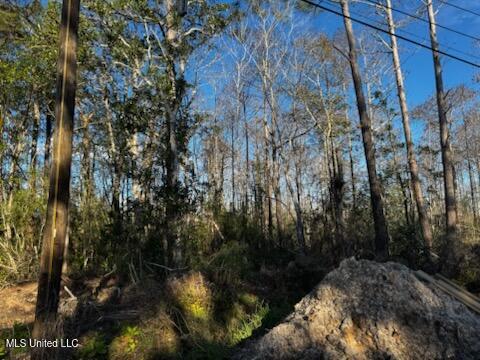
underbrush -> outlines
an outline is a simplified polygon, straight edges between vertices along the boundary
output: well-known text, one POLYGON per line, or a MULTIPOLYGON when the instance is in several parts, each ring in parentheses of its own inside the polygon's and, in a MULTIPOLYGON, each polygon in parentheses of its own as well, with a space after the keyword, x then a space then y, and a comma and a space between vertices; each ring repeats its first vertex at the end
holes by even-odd
POLYGON ((217 359, 228 358, 234 348, 246 339, 251 337, 268 323, 272 327, 274 321, 279 321, 291 308, 268 304, 267 300, 255 294, 253 284, 246 284, 247 278, 251 278, 254 265, 247 260, 248 248, 235 242, 222 245, 219 250, 199 265, 197 270, 191 270, 182 274, 169 276, 161 282, 151 280, 137 283, 129 292, 130 296, 129 303, 136 303, 142 314, 138 321, 117 322, 99 330, 93 330, 83 334, 80 341, 82 345, 74 354, 74 358, 79 360, 96 359, 217 359))
POLYGON ((0 360, 14 358, 21 355, 27 353, 28 349, 24 347, 19 347, 11 349, 7 349, 6 343, 7 339, 17 339, 19 345, 21 339, 28 339, 30 336, 30 330, 28 326, 24 324, 15 323, 13 327, 9 329, 0 330, 0 360))
POLYGON ((42 216, 45 210, 45 206, 44 199, 31 191, 24 189, 20 189, 13 192, 10 198, 0 204, 0 287, 15 283, 21 281, 30 280, 36 276, 36 271, 38 266, 37 262, 40 249, 40 238, 42 222, 42 216))

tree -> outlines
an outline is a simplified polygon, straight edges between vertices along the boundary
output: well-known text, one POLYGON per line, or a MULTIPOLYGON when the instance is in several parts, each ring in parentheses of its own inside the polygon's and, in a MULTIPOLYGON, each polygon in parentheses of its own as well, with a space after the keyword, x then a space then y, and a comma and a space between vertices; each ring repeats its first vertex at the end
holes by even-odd
MULTIPOLYGON (((72 154, 72 146, 76 80, 76 57, 79 16, 79 0, 63 0, 60 34, 60 48, 57 66, 56 103, 55 109, 56 125, 53 152, 53 159, 50 176, 50 182, 46 221, 43 236, 42 252, 40 262, 40 268, 36 309, 33 336, 38 339, 51 337, 54 333, 56 317, 58 307, 65 241, 67 236, 68 212, 70 189, 70 177, 72 154)), ((35 353, 33 357, 39 359, 48 358, 47 354, 35 353)))
POLYGON ((456 239, 457 233, 457 206, 455 192, 455 188, 454 171, 449 126, 443 81, 442 68, 438 51, 439 47, 436 31, 435 15, 432 0, 427 0, 427 6, 430 28, 430 38, 431 42, 435 75, 436 91, 438 115, 440 130, 440 140, 443 170, 445 212, 447 242, 445 250, 446 260, 451 266, 454 259, 453 245, 456 239))
POLYGON ((357 60, 356 44, 353 32, 349 9, 348 0, 342 0, 341 3, 344 22, 349 48, 349 52, 348 56, 352 74, 355 90, 363 140, 364 149, 369 179, 371 203, 375 229, 375 252, 379 258, 385 258, 388 254, 389 235, 384 212, 384 205, 382 195, 381 185, 377 174, 375 154, 375 147, 373 139, 371 121, 367 109, 360 72, 357 60))
POLYGON ((390 43, 397 86, 397 93, 399 101, 402 118, 405 139, 407 151, 407 156, 412 186, 416 204, 424 242, 428 251, 430 251, 432 246, 432 234, 431 227, 427 212, 425 207, 419 172, 414 150, 414 145, 412 139, 409 114, 406 98, 404 83, 395 31, 395 25, 392 12, 391 4, 391 0, 386 0, 386 6, 387 20, 390 33, 390 43))

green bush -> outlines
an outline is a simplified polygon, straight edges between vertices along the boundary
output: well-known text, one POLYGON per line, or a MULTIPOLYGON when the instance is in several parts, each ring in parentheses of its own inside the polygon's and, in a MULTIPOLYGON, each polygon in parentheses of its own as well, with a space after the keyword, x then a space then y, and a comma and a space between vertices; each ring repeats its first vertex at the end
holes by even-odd
POLYGON ((226 243, 204 263, 203 267, 209 276, 217 285, 234 286, 239 285, 248 273, 252 270, 253 266, 249 259, 247 245, 232 241, 227 243, 226 243))

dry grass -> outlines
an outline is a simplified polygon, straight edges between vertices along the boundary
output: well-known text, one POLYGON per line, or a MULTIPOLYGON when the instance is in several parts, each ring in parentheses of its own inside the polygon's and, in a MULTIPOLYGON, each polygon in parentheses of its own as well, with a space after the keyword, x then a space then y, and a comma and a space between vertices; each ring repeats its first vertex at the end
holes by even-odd
POLYGON ((12 327, 15 323, 32 323, 34 320, 35 308, 37 289, 37 282, 29 282, 0 290, 0 329, 8 328, 12 327))

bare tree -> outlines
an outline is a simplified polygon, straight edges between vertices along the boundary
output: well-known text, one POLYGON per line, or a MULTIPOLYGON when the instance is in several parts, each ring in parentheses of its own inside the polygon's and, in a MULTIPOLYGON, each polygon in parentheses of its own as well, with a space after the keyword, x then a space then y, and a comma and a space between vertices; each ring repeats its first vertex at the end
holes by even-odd
POLYGON ((407 151, 407 156, 409 167, 412 186, 417 208, 419 219, 426 248, 430 250, 432 246, 432 234, 431 227, 427 212, 425 207, 419 172, 414 150, 414 145, 412 139, 409 114, 406 97, 403 77, 395 32, 396 31, 391 6, 391 0, 386 0, 386 8, 387 18, 390 34, 390 43, 395 74, 397 86, 397 93, 399 101, 402 118, 407 151))
POLYGON ((456 239, 457 233, 457 208, 455 190, 455 184, 453 162, 448 118, 443 81, 442 68, 438 51, 439 47, 436 31, 435 15, 432 0, 427 0, 427 5, 430 27, 430 38, 433 51, 433 58, 435 74, 436 90, 438 113, 440 132, 440 140, 443 170, 444 190, 446 218, 446 224, 447 244, 446 248, 447 262, 453 262, 453 245, 456 239))
POLYGON ((350 18, 348 0, 341 0, 342 12, 344 16, 344 23, 349 46, 349 59, 355 90, 363 140, 370 187, 370 192, 375 231, 375 252, 379 258, 385 258, 388 254, 388 250, 389 236, 384 211, 384 204, 382 194, 381 185, 377 174, 375 154, 375 146, 373 141, 371 121, 367 109, 359 66, 357 60, 356 42, 354 37, 352 24, 350 18))

